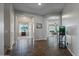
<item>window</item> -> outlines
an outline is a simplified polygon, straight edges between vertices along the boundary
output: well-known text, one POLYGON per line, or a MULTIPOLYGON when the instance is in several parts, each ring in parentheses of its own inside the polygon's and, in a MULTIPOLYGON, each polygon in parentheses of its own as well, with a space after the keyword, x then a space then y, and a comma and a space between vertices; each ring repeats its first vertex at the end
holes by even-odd
POLYGON ((19 32, 28 32, 29 30, 29 25, 27 24, 19 24, 19 32))
POLYGON ((55 27, 55 26, 51 24, 50 26, 49 24, 49 32, 56 32, 55 27))

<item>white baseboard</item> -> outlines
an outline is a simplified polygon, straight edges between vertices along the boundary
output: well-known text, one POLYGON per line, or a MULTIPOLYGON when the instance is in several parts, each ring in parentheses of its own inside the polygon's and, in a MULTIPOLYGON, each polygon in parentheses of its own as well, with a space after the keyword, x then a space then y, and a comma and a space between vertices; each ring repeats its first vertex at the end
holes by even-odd
POLYGON ((47 38, 38 38, 40 39, 35 39, 38 40, 47 40, 47 38))
POLYGON ((76 56, 68 47, 67 48, 72 55, 72 56, 76 56))

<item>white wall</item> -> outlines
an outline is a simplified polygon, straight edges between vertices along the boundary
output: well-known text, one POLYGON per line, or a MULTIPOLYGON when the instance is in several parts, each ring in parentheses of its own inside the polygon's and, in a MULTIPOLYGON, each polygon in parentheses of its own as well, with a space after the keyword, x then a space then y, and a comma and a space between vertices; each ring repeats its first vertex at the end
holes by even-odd
POLYGON ((4 55, 4 4, 0 4, 0 55, 4 55))
POLYGON ((14 9, 12 4, 10 4, 10 47, 11 49, 14 43, 15 43, 14 40, 14 9))
POLYGON ((67 35, 71 37, 72 38, 68 39, 68 44, 69 42, 68 47, 69 49, 72 54, 77 56, 78 55, 79 57, 79 4, 75 3, 77 4, 73 3, 75 4, 71 3, 73 4, 66 4, 64 7, 64 9, 62 15, 62 25, 66 26, 67 28, 67 35))
POLYGON ((12 4, 7 3, 5 4, 4 5, 4 33, 5 31, 4 36, 4 43, 5 51, 8 49, 12 48, 12 46, 14 43, 14 10, 12 4))
POLYGON ((35 28, 34 33, 35 39, 40 39, 38 40, 43 39, 45 38, 45 32, 44 31, 46 30, 44 24, 45 24, 44 19, 43 17, 37 16, 36 15, 34 22, 34 27, 35 25, 34 30, 35 28), (41 23, 42 24, 42 28, 41 29, 37 29, 37 27, 36 29, 37 23, 41 23))
POLYGON ((10 48, 10 5, 8 4, 4 4, 4 48, 6 52, 6 49, 10 48))

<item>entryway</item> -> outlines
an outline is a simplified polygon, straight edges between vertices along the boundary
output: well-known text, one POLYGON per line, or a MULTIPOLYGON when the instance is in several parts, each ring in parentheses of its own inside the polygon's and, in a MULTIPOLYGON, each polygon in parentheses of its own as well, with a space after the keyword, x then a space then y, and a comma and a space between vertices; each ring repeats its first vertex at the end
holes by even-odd
POLYGON ((34 25, 33 27, 33 21, 32 17, 27 17, 29 16, 20 15, 22 16, 16 16, 16 26, 15 24, 16 30, 16 40, 18 39, 22 39, 25 38, 23 39, 28 38, 33 38, 33 29, 34 25))

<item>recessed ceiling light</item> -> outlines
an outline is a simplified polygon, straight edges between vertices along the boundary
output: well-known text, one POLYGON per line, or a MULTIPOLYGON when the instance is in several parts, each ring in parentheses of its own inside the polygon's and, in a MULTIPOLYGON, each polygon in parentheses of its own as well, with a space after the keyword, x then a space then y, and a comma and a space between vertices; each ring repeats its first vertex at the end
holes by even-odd
POLYGON ((42 5, 42 3, 38 3, 38 5, 42 5))

